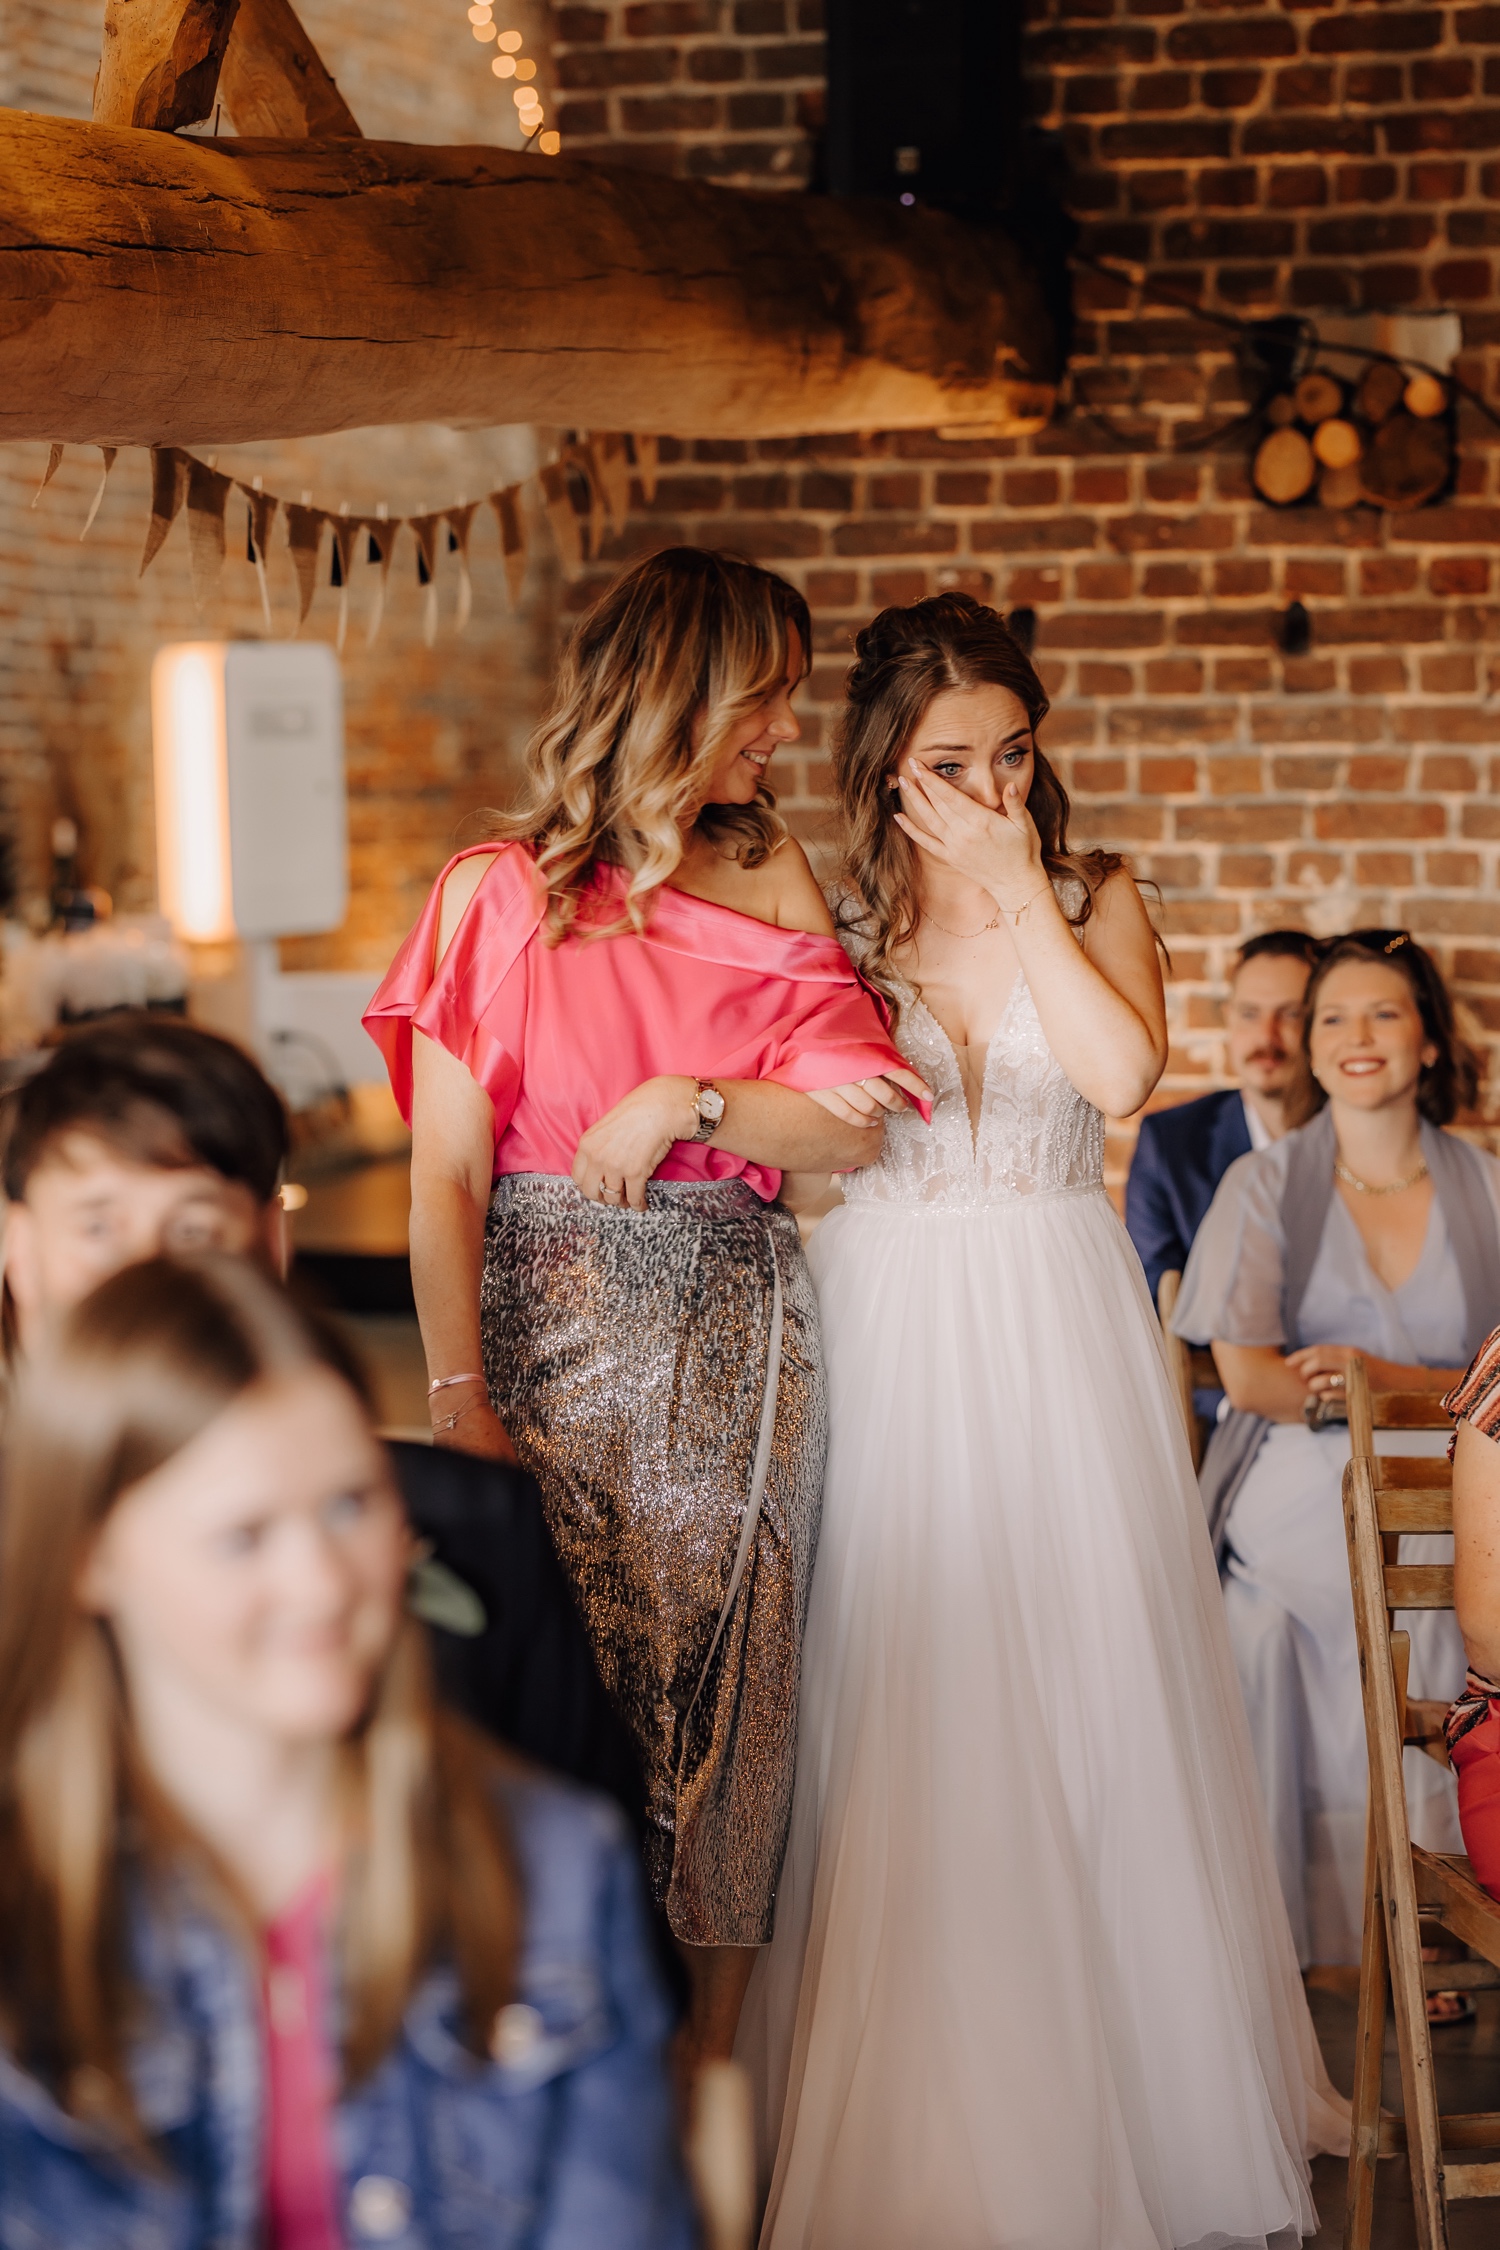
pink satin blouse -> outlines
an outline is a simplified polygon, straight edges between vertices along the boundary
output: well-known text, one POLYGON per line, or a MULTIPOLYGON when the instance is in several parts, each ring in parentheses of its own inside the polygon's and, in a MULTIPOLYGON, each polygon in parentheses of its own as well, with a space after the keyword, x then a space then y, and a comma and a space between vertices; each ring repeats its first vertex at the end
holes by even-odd
MULTIPOLYGON (((362 1020, 384 1055, 399 1108, 410 1122, 412 1028, 445 1047, 466 1065, 495 1107, 495 1175, 526 1171, 567 1177, 583 1133, 636 1086, 653 1076, 683 1074, 707 1080, 769 1080, 806 1092, 850 1082, 902 1066, 875 998, 862 986, 837 939, 779 928, 672 889, 658 892, 646 932, 544 943, 545 890, 528 847, 511 843, 483 876, 440 965, 433 970, 443 880, 466 851, 450 861, 362 1020)), ((769 1201, 781 1185, 778 1171, 714 1147, 677 1142, 655 1175, 666 1180, 720 1180, 737 1177, 769 1201)), ((626 881, 622 870, 601 869, 592 918, 608 922, 618 913, 626 881)))

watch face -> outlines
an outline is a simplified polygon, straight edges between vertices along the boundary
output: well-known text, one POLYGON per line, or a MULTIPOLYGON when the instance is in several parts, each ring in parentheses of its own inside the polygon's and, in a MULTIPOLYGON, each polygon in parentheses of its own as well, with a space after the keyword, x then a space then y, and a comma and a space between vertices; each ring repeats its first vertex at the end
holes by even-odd
POLYGON ((722 1122, 726 1106, 724 1097, 720 1091, 711 1087, 705 1087, 700 1093, 698 1100, 699 1115, 703 1121, 716 1127, 722 1122))

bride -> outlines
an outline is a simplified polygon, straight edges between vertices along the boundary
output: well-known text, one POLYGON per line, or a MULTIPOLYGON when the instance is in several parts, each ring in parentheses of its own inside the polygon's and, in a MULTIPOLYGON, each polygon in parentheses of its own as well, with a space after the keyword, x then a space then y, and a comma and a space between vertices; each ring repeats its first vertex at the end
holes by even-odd
POLYGON ((805 1660, 793 1822, 773 1942, 757 1964, 739 2050, 755 2075, 772 2175, 761 2250, 1196 2250, 1290 2242, 1315 2229, 1307 2157, 1347 2146, 1347 2109, 1327 2080, 1307 2011, 1263 1816, 1209 1543, 1138 1260, 1102 1189, 1103 1116, 1136 1110, 1164 1067, 1165 1010, 1152 929, 1120 857, 1067 849, 1067 796, 1034 742, 1047 697, 996 613, 956 592, 884 612, 860 636, 836 767, 850 837, 842 912, 849 951, 896 1011, 898 1045, 936 1097, 929 1127, 885 1079, 833 1098, 891 1109, 881 1159, 852 1177, 811 1243, 830 1385, 831 1441, 805 1660))

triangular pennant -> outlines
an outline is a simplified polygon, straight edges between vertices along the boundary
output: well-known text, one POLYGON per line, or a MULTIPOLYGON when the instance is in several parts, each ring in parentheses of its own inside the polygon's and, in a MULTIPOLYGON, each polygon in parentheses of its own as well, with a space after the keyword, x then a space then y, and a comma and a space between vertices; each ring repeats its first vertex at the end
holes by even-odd
POLYGON ((382 624, 389 572, 400 522, 389 520, 383 508, 376 518, 361 519, 361 527, 368 537, 367 562, 380 567, 367 631, 367 646, 373 646, 382 624))
POLYGON ((298 630, 306 620, 314 595, 324 527, 327 519, 323 512, 305 502, 301 504, 286 503, 287 543, 291 553, 299 589, 298 630))
POLYGON ((636 470, 642 489, 643 498, 648 506, 654 503, 659 479, 660 459, 660 442, 657 436, 632 435, 630 442, 636 470))
POLYGON ((497 516, 507 588, 512 609, 518 609, 524 583, 526 564, 526 545, 525 528, 520 507, 520 486, 512 485, 491 493, 489 497, 497 516))
POLYGON ((38 504, 43 493, 56 474, 64 455, 65 447, 62 443, 53 442, 50 446, 47 466, 30 506, 33 510, 38 504))
POLYGON ((448 528, 448 551, 458 557, 459 588, 454 630, 461 634, 466 628, 472 613, 472 584, 469 563, 469 542, 477 503, 463 502, 446 512, 445 520, 448 528))
POLYGON ((584 559, 582 522, 572 496, 569 465, 564 459, 542 465, 539 474, 546 509, 565 570, 578 571, 584 559))
POLYGON ((191 566, 195 602, 200 611, 219 591, 225 554, 225 509, 233 480, 202 462, 189 457, 187 503, 191 566))
POLYGON ((619 433, 589 433, 588 452, 592 477, 611 522, 617 529, 623 526, 628 512, 632 467, 627 438, 619 433))
POLYGON ((186 494, 189 469, 188 457, 175 448, 152 448, 152 511, 140 571, 142 576, 159 551, 181 507, 186 494))
POLYGON ((109 476, 117 456, 118 448, 103 445, 100 449, 103 461, 102 474, 79 536, 81 543, 92 527, 100 508, 109 476))
POLYGON ((360 522, 348 514, 348 503, 343 503, 339 517, 330 519, 333 534, 330 582, 340 595, 335 645, 338 652, 342 654, 347 628, 349 587, 356 553, 360 522))
POLYGON ((265 493, 258 478, 252 488, 241 487, 248 504, 247 529, 247 558, 255 567, 265 623, 269 631, 272 625, 267 568, 270 546, 271 528, 280 504, 276 496, 265 493))
POLYGON ((437 624, 437 591, 436 587, 437 529, 442 518, 437 513, 424 513, 408 520, 417 544, 418 583, 427 589, 424 607, 424 642, 429 647, 434 646, 437 624))

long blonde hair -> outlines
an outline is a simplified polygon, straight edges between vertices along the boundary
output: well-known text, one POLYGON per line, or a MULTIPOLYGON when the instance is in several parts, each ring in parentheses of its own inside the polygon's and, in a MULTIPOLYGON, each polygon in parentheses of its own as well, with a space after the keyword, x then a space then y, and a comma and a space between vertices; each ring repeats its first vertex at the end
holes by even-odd
POLYGON ((689 547, 665 549, 624 571, 581 617, 564 652, 554 706, 528 745, 526 788, 516 809, 492 817, 491 834, 532 845, 549 891, 548 938, 555 942, 573 927, 598 866, 612 863, 628 872, 624 917, 611 928, 644 927, 652 894, 671 878, 683 856, 685 832, 693 828, 747 868, 762 864, 787 833, 766 787, 746 806, 708 805, 706 784, 730 734, 786 677, 791 626, 800 634, 804 673, 810 660, 810 618, 804 598, 785 580, 742 558, 689 547))
MULTIPOLYGON (((108 1625, 84 1611, 74 1591, 99 1528, 124 1492, 175 1454, 257 1381, 320 1362, 348 1376, 337 1345, 313 1331, 274 1284, 247 1263, 218 1258, 152 1261, 117 1273, 69 1316, 48 1353, 24 1368, 6 1434, 3 1518, 0 1522, 0 2026, 17 2059, 51 2085, 64 2106, 144 2145, 124 2062, 129 2035, 140 2019, 128 1972, 127 1882, 186 1878, 237 1936, 254 1942, 231 1878, 159 1799, 134 1747, 119 1657, 108 1625)), ((478 1740, 434 1708, 421 1629, 405 1619, 375 1685, 368 1710, 344 1748, 352 1837, 341 1900, 343 2064, 351 2082, 368 2072, 395 2039, 415 1981, 437 1949, 455 1960, 463 1991, 466 2038, 479 2054, 512 1987, 519 1926, 518 1889, 478 1740)))
MULTIPOLYGON (((920 921, 916 848, 895 823, 891 780, 898 761, 932 699, 945 690, 993 683, 1015 694, 1035 731, 1050 706, 1038 674, 997 613, 963 592, 950 592, 882 611, 859 635, 833 751, 834 776, 846 825, 846 845, 841 864, 839 920, 867 943, 861 970, 896 1008, 901 994, 891 957, 911 942, 920 921)), ((1080 895, 1068 918, 1078 927, 1088 920, 1098 886, 1126 863, 1120 854, 1102 850, 1073 852, 1067 841, 1069 796, 1038 746, 1026 805, 1040 835, 1043 864, 1050 876, 1075 879, 1080 895)))

